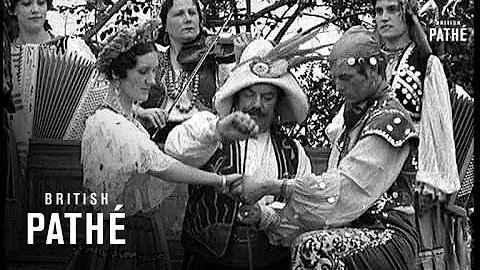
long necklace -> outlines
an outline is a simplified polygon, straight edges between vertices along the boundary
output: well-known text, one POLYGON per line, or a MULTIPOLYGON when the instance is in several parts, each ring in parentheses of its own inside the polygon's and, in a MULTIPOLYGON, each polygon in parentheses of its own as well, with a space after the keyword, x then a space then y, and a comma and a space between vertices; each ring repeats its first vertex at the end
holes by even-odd
MULTIPOLYGON (((173 67, 170 62, 169 57, 170 54, 168 52, 164 54, 164 62, 166 65, 167 73, 165 74, 167 87, 166 91, 169 98, 175 101, 180 93, 183 86, 186 82, 188 76, 187 72, 181 71, 176 82, 175 80, 173 71, 173 67)), ((199 100, 199 91, 198 89, 200 77, 199 74, 196 74, 193 81, 192 85, 190 85, 189 89, 192 95, 190 101, 187 105, 178 103, 174 106, 182 113, 187 113, 193 109, 193 107, 197 107, 199 100)))

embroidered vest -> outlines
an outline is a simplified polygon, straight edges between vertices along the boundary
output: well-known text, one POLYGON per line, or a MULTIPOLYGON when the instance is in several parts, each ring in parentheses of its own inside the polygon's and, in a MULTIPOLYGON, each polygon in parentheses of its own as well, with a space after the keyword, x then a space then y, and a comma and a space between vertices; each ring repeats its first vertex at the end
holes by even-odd
MULTIPOLYGON (((181 238, 184 248, 209 257, 214 256, 218 258, 223 256, 227 248, 229 242, 236 217, 239 203, 230 197, 215 191, 214 187, 198 185, 189 185, 189 197, 184 219, 183 229, 181 238)), ((272 132, 271 136, 278 168, 279 178, 291 178, 295 176, 297 172, 298 160, 298 150, 294 141, 282 134, 272 132)), ((242 159, 240 155, 240 145, 237 141, 224 144, 222 148, 218 149, 204 167, 204 170, 223 174, 240 173, 243 169, 242 159)))
MULTIPOLYGON (((387 217, 386 212, 400 208, 403 210, 413 211, 414 187, 415 179, 417 168, 417 156, 418 136, 408 112, 399 103, 395 98, 389 97, 384 97, 375 101, 365 114, 357 125, 360 131, 356 139, 354 137, 355 143, 368 136, 377 136, 383 139, 390 145, 396 148, 401 147, 407 144, 410 146, 410 152, 396 180, 388 190, 381 196, 374 203, 368 210, 352 223, 353 226, 362 226, 379 223, 383 219, 387 217)), ((350 144, 346 135, 341 137, 346 141, 337 143, 345 148, 350 144)), ((342 149, 342 152, 348 152, 349 150, 342 149)))
POLYGON ((393 72, 390 80, 390 84, 395 92, 396 97, 409 113, 413 121, 417 121, 421 118, 422 101, 425 75, 428 59, 430 54, 422 51, 412 42, 404 51, 393 72))

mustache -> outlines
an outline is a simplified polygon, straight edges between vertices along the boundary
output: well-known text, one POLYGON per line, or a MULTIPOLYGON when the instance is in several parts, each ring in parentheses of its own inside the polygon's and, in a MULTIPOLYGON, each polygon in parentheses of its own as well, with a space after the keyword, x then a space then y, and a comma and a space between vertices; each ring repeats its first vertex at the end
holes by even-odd
POLYGON ((252 107, 254 108, 247 108, 242 110, 243 113, 246 113, 252 116, 263 117, 265 117, 267 114, 261 110, 261 109, 257 107, 252 107))

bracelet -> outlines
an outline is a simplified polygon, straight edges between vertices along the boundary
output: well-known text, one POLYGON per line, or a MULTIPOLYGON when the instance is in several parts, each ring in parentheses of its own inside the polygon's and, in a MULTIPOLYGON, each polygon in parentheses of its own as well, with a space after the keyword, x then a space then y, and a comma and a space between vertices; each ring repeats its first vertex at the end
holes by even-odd
POLYGON ((225 175, 221 175, 222 179, 221 180, 221 189, 222 193, 226 193, 228 191, 227 182, 227 177, 225 175))

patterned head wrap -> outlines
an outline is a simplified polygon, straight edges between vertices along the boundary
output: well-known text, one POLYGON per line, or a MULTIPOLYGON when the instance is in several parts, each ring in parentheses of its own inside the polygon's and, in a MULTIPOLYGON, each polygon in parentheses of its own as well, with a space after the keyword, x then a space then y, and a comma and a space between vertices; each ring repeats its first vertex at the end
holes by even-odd
POLYGON ((107 73, 113 60, 117 58, 119 55, 128 51, 135 45, 143 43, 153 43, 157 39, 158 29, 161 24, 160 20, 151 20, 135 28, 122 27, 114 34, 108 38, 106 44, 99 53, 96 65, 100 72, 107 73))
POLYGON ((381 57, 380 45, 377 39, 377 35, 373 32, 361 26, 353 26, 344 33, 334 45, 330 54, 330 63, 333 65, 347 64, 349 66, 353 66, 357 64, 361 64, 364 62, 368 62, 371 66, 377 65, 381 57))

